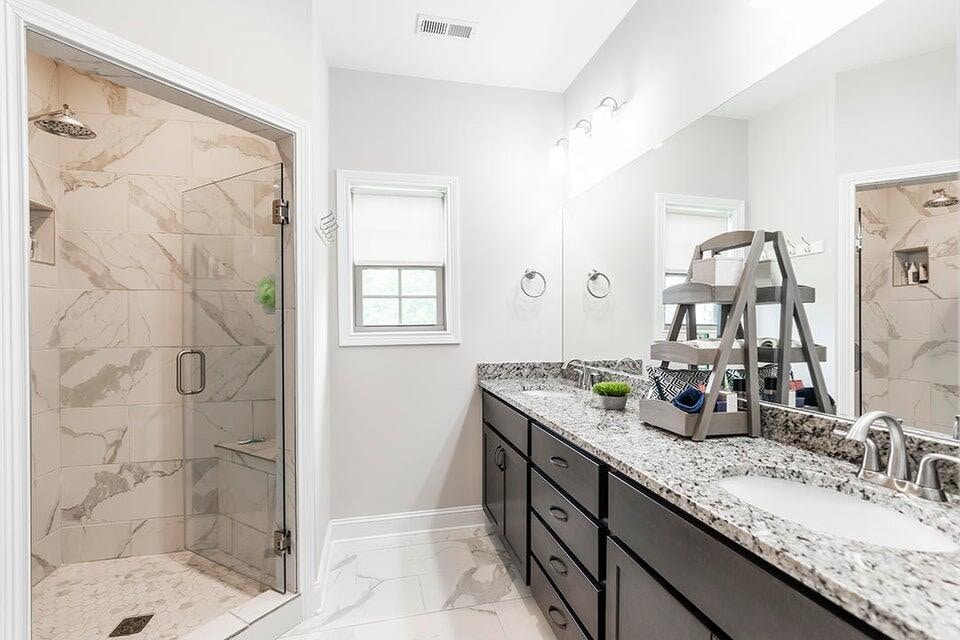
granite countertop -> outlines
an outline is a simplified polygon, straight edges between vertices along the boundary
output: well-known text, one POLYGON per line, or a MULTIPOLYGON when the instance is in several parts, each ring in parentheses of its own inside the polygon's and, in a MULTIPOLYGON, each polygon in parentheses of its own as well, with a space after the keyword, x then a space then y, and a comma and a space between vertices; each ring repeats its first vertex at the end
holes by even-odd
POLYGON ((748 505, 718 486, 717 479, 746 473, 801 481, 859 496, 911 516, 960 541, 960 508, 957 503, 937 504, 905 496, 858 480, 854 464, 761 438, 720 438, 697 443, 641 423, 636 399, 631 399, 625 412, 600 410, 593 395, 555 378, 546 378, 480 379, 480 386, 656 494, 791 576, 892 638, 953 639, 960 637, 960 553, 928 553, 887 548, 821 534, 748 505), (571 396, 544 398, 522 393, 530 389, 570 390, 571 396))

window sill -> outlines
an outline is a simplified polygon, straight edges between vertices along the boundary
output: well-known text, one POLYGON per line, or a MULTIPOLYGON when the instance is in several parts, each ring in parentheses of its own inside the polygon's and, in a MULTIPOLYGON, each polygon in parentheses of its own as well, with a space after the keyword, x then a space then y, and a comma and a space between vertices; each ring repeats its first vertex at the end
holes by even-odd
POLYGON ((401 331, 363 332, 350 331, 341 333, 338 345, 342 347, 367 346, 441 345, 460 344, 461 340, 459 334, 449 331, 429 331, 421 332, 401 331))

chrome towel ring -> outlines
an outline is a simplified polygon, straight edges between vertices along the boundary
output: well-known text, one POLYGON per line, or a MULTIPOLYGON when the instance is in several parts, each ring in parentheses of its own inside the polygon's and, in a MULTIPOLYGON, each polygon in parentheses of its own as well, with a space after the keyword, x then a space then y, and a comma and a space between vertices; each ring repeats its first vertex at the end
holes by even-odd
POLYGON ((609 277, 596 269, 593 269, 587 274, 586 289, 589 294, 595 298, 600 299, 607 297, 612 289, 612 284, 609 277), (600 278, 606 281, 606 291, 601 294, 596 293, 592 287, 600 278))
POLYGON ((526 269, 520 283, 521 291, 527 296, 531 298, 538 298, 545 294, 547 285, 546 280, 543 274, 531 267, 526 269), (538 277, 543 283, 539 293, 533 294, 528 290, 528 286, 538 277))

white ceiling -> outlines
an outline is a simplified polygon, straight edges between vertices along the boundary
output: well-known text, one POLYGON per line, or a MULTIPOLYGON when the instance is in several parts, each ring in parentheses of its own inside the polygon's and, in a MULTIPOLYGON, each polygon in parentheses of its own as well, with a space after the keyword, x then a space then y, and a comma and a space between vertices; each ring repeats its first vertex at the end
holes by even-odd
POLYGON ((834 74, 956 46, 959 16, 957 0, 887 0, 870 12, 715 110, 712 115, 742 119, 749 119, 819 84, 834 74))
POLYGON ((330 66, 350 69, 492 85, 563 92, 636 2, 630 0, 321 0, 319 15, 324 48, 330 66), (415 31, 418 12, 479 23, 475 36, 466 41, 419 35, 415 31))

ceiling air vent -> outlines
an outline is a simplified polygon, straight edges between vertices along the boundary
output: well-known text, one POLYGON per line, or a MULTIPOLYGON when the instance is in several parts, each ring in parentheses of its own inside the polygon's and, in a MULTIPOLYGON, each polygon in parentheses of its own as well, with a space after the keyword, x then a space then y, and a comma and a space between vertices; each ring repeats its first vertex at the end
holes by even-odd
POLYGON ((475 35, 476 31, 477 23, 466 21, 419 14, 417 20, 417 33, 425 35, 449 37, 463 39, 468 39, 475 35))

